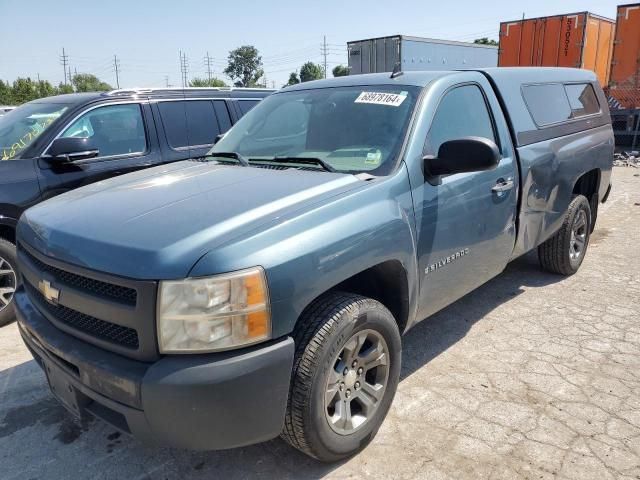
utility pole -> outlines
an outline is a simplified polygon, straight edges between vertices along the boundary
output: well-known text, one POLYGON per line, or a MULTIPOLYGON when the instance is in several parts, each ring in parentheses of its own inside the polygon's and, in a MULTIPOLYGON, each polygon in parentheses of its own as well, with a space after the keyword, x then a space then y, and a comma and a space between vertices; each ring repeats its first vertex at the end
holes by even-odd
POLYGON ((69 64, 68 69, 68 76, 70 85, 73 86, 73 80, 71 74, 71 67, 69 64))
POLYGON ((207 50, 205 58, 205 64, 209 82, 211 82, 212 77, 212 73, 211 64, 212 59, 207 50))
POLYGON ((328 50, 326 40, 326 34, 323 38, 322 55, 323 53, 324 59, 324 77, 326 80, 327 76, 327 60, 328 50))
POLYGON ((169 86, 169 76, 167 75, 165 75, 165 87, 168 88, 169 88, 170 84, 169 86))
POLYGON ((188 60, 186 54, 181 51, 180 52, 180 63, 182 78, 182 85, 185 89, 188 85, 187 75, 188 71, 188 60))
MULTIPOLYGON (((68 56, 65 52, 64 46, 62 50, 62 54, 60 57, 60 63, 63 65, 64 81, 65 86, 67 83, 67 72, 68 56)), ((69 80, 71 80, 70 77, 69 80)))
POLYGON ((115 72, 116 77, 117 89, 120 89, 119 78, 119 69, 120 65, 116 55, 114 53, 114 61, 113 61, 115 72))

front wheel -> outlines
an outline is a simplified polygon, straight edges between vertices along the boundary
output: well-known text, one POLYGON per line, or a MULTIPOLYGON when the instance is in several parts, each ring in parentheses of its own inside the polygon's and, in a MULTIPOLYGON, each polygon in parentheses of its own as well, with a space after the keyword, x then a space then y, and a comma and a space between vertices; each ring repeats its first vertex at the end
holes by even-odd
POLYGON ((374 437, 387 414, 398 385, 401 359, 401 341, 397 324, 391 313, 379 302, 354 294, 335 292, 326 295, 315 301, 303 314, 295 334, 296 350, 283 438, 294 447, 319 460, 330 462, 350 456, 364 448, 374 437))
POLYGON ((563 224, 556 234, 547 240, 538 247, 538 255, 541 266, 547 271, 563 275, 571 275, 577 272, 585 256, 589 241, 592 221, 589 201, 583 195, 577 195, 573 199, 567 211, 563 224))
POLYGON ((0 327, 10 323, 15 320, 15 313, 13 305, 13 299, 18 283, 18 277, 16 271, 16 249, 13 244, 4 239, 0 238, 0 327))

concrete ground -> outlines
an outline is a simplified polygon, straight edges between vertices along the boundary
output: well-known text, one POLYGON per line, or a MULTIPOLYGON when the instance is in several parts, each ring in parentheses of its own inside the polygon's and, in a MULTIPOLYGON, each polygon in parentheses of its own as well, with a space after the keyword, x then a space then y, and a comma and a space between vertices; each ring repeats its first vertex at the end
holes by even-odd
POLYGON ((391 412, 373 443, 358 456, 338 465, 321 465, 276 440, 252 447, 220 452, 198 453, 145 447, 98 420, 83 427, 76 426, 49 393, 44 376, 21 343, 15 324, 0 329, 0 479, 60 478, 142 479, 371 477, 484 479, 587 479, 640 478, 640 260, 640 169, 622 167, 614 169, 614 189, 608 203, 604 205, 583 266, 576 276, 564 278, 540 272, 534 254, 515 261, 503 274, 411 331, 404 339, 402 378, 391 412))

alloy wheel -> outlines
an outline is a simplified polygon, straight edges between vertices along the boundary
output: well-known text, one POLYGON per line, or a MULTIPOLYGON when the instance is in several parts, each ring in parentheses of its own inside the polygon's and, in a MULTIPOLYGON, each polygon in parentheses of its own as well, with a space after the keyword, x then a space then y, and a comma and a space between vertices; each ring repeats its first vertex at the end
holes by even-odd
POLYGON ((0 257, 0 312, 9 306, 13 299, 17 285, 17 276, 12 266, 4 258, 0 257))
POLYGON ((383 399, 389 376, 389 353, 387 345, 382 335, 371 329, 355 333, 346 343, 334 362, 326 383, 324 406, 326 418, 330 426, 336 433, 344 435, 352 433, 362 427, 375 413, 383 399))
POLYGON ((571 230, 571 234, 569 250, 570 259, 574 260, 578 259, 584 251, 586 245, 587 233, 587 216, 585 210, 579 210, 574 220, 571 230))

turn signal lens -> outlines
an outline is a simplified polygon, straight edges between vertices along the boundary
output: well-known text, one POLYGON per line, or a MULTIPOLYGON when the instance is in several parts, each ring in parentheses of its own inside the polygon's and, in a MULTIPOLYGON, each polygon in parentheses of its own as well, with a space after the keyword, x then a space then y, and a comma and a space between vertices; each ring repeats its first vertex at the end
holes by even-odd
POLYGON ((232 273, 204 278, 187 279, 179 281, 161 281, 159 290, 158 311, 158 325, 159 345, 161 353, 198 353, 232 349, 266 340, 271 337, 271 323, 268 294, 265 275, 262 268, 257 267, 232 273))

